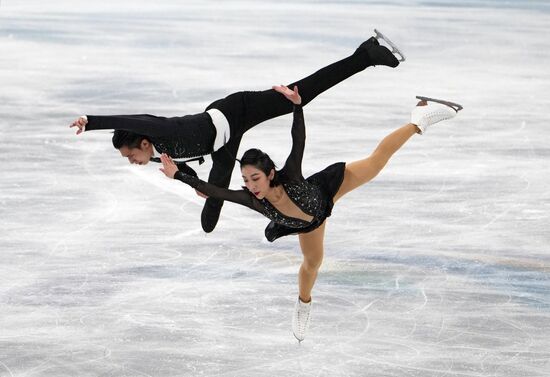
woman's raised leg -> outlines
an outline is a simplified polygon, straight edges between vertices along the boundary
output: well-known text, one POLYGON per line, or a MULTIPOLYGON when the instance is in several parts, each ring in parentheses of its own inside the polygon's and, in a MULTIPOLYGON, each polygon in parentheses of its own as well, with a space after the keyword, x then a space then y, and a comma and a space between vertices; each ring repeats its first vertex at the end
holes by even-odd
POLYGON ((394 153, 398 151, 415 133, 423 134, 427 127, 433 124, 449 119, 453 118, 463 106, 447 101, 432 99, 425 97, 416 97, 422 99, 413 110, 411 116, 411 122, 394 131, 383 139, 372 154, 368 157, 364 159, 346 164, 343 182, 333 199, 334 203, 347 193, 372 180, 385 166, 394 153))
POLYGON ((413 135, 419 131, 416 125, 410 123, 394 131, 383 139, 371 155, 367 158, 346 164, 343 181, 333 200, 335 202, 341 198, 342 196, 368 182, 378 175, 378 174, 385 166, 394 153, 402 147, 413 135))

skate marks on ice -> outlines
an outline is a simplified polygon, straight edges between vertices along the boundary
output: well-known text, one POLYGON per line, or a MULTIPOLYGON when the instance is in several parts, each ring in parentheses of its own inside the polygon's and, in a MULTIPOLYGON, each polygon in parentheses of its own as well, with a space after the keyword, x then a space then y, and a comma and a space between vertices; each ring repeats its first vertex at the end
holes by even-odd
MULTIPOLYGON (((546 316, 542 312, 539 318, 529 318, 526 324, 525 318, 517 317, 517 309, 523 305, 521 288, 510 294, 510 287, 506 273, 500 273, 477 271, 466 262, 461 268, 466 270, 473 269, 469 273, 459 274, 450 267, 439 268, 446 263, 443 258, 436 261, 426 258, 424 264, 403 258, 387 258, 382 257, 341 264, 329 262, 323 269, 316 297, 316 308, 308 337, 300 346, 277 347, 277 356, 270 360, 261 360, 247 368, 236 369, 220 375, 227 376, 245 374, 267 376, 276 370, 284 375, 295 373, 303 375, 359 375, 366 370, 395 375, 437 375, 478 376, 490 374, 519 373, 527 363, 543 368, 549 354, 536 346, 542 340, 532 336, 532 328, 546 316), (471 283, 470 276, 481 276, 479 283, 471 283)), ((480 263, 478 269, 485 267, 480 263)))
MULTIPOLYGON (((396 376, 546 376, 549 365, 548 290, 548 191, 545 98, 549 77, 545 72, 547 15, 526 10, 449 8, 363 3, 295 3, 291 4, 228 2, 212 8, 212 4, 140 3, 130 11, 124 3, 2 3, 0 39, 6 53, 0 57, 2 87, 0 107, 1 218, 0 301, 3 307, 0 375, 72 375, 362 376, 366 374, 396 376), (298 77, 350 52, 374 26, 387 33, 407 53, 407 61, 398 70, 372 69, 322 95, 307 107, 308 139, 303 170, 311 173, 337 160, 361 159, 390 128, 406 121, 416 93, 460 100, 466 109, 446 127, 412 141, 373 183, 339 202, 326 230, 325 259, 314 294, 315 305, 309 334, 298 348, 290 327, 300 256, 296 238, 283 239, 273 244, 260 240, 267 220, 227 202, 217 231, 204 237, 198 221, 203 200, 181 184, 170 185, 154 166, 129 167, 110 146, 110 134, 69 135, 65 123, 82 112, 107 114, 148 112, 161 115, 180 115, 202 111, 209 102, 236 90, 261 88, 298 77), (291 19, 301 20, 290 29, 280 29, 291 19)), ((282 162, 288 149, 290 118, 286 117, 249 132, 240 150, 258 145, 282 162)), ((236 168, 232 182, 236 188, 241 179, 236 168)), ((209 170, 202 165, 198 173, 204 178, 209 170)))

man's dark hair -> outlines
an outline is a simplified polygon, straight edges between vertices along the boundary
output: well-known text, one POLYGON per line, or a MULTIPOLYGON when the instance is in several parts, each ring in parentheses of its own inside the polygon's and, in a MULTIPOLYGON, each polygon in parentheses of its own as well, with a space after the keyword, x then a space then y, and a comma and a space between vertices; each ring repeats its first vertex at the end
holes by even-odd
POLYGON ((248 149, 243 155, 240 161, 240 167, 251 165, 265 173, 268 176, 273 168, 275 170, 275 174, 273 179, 270 183, 270 187, 274 187, 280 184, 279 180, 279 176, 274 163, 269 155, 258 149, 248 149))
POLYGON ((124 130, 115 130, 113 134, 112 141, 114 148, 119 149, 125 146, 131 149, 134 148, 139 148, 141 143, 143 139, 150 141, 148 137, 124 130))

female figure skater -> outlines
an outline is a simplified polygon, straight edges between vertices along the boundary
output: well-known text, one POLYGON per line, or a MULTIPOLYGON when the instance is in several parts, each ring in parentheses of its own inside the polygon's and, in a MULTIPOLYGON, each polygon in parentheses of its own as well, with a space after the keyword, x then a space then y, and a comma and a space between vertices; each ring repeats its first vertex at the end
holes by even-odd
MULTIPOLYGON (((77 135, 85 131, 104 129, 114 129, 113 146, 132 164, 146 164, 150 161, 160 162, 159 157, 162 152, 174 158, 189 158, 211 154, 213 162, 208 181, 220 187, 228 187, 240 143, 244 133, 251 128, 265 121, 292 111, 292 105, 274 89, 262 91, 245 91, 232 94, 209 105, 204 112, 198 114, 167 118, 145 114, 135 115, 96 116, 90 115, 82 116, 74 121, 69 127, 78 127, 77 135)), ((379 65, 397 67, 405 58, 395 45, 376 29, 375 35, 360 45, 352 55, 317 71, 311 75, 292 84, 301 88, 304 106, 321 93, 353 75, 371 66, 379 65), (379 44, 379 40, 384 40, 392 50, 379 44)), ((206 232, 211 232, 216 226, 223 201, 213 197, 206 200, 201 217, 202 228, 206 232)), ((181 169, 193 175, 194 171, 180 162, 181 169)))
POLYGON ((265 230, 266 237, 270 242, 282 236, 299 233, 299 240, 304 259, 299 271, 299 296, 295 308, 292 325, 294 335, 299 341, 303 340, 308 327, 311 307, 311 293, 323 256, 323 243, 326 218, 330 216, 333 205, 344 195, 373 179, 384 167, 394 153, 411 137, 417 133, 422 134, 428 126, 443 120, 453 118, 462 107, 450 102, 420 97, 416 98, 422 99, 413 110, 410 122, 394 131, 384 138, 370 156, 364 159, 348 163, 340 162, 333 164, 306 179, 302 175, 301 165, 305 142, 305 128, 300 96, 296 86, 293 91, 284 86, 276 89, 294 104, 292 132, 292 148, 284 166, 280 171, 275 170, 275 165, 268 155, 257 149, 251 149, 245 152, 240 162, 240 166, 246 189, 240 190, 230 190, 218 187, 179 171, 169 156, 163 154, 161 158, 164 167, 160 169, 167 177, 178 179, 208 196, 230 201, 244 205, 262 214, 272 220, 265 230))

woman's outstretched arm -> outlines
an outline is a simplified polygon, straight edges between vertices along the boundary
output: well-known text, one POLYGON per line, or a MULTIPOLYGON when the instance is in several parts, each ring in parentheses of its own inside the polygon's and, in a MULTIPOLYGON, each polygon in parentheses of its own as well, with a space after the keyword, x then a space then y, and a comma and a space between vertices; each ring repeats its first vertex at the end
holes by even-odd
POLYGON ((231 190, 213 185, 202 180, 197 177, 184 173, 178 169, 178 168, 171 158, 165 154, 161 154, 161 161, 163 164, 163 168, 159 168, 167 177, 179 180, 182 182, 187 184, 199 192, 209 197, 230 201, 247 207, 260 212, 260 207, 256 206, 253 198, 250 193, 249 193, 244 190, 231 190))
POLYGON ((273 89, 281 93, 290 101, 294 104, 293 117, 293 123, 291 132, 292 138, 292 148, 283 168, 288 177, 299 179, 303 178, 301 168, 306 137, 305 126, 303 111, 301 104, 302 100, 298 92, 298 87, 296 86, 291 90, 285 86, 281 85, 282 86, 274 86, 273 89))

